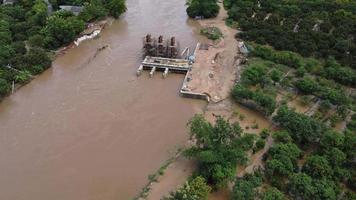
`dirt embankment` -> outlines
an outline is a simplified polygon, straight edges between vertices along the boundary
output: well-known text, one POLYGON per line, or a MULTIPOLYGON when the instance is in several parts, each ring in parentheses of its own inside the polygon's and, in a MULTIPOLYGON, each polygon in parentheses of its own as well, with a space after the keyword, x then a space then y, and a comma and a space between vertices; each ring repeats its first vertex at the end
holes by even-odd
POLYGON ((189 81, 186 85, 185 90, 196 93, 205 94, 209 96, 209 100, 216 103, 225 99, 230 95, 230 91, 236 80, 240 64, 243 59, 243 55, 239 53, 238 43, 235 37, 237 30, 231 28, 225 25, 225 20, 228 16, 226 11, 220 3, 221 9, 219 15, 213 19, 200 20, 199 23, 203 29, 218 29, 222 34, 224 36, 216 41, 211 41, 201 44, 195 55, 195 62, 192 67, 192 70, 188 73, 189 81))

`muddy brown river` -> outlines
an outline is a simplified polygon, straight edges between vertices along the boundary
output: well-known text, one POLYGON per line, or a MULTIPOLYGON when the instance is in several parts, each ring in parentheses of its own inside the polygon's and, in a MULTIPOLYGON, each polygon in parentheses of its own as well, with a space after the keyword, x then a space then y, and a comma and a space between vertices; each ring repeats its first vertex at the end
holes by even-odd
POLYGON ((0 199, 9 200, 123 200, 130 199, 139 192, 147 180, 147 175, 155 171, 168 158, 173 154, 177 147, 185 143, 187 137, 186 122, 205 105, 203 101, 180 98, 178 92, 184 76, 171 74, 163 80, 160 73, 156 73, 153 79, 148 78, 148 72, 137 78, 135 72, 142 58, 141 50, 142 44, 141 38, 148 32, 154 35, 163 34, 169 36, 175 35, 182 46, 194 46, 199 36, 195 33, 197 24, 187 19, 183 0, 127 0, 128 12, 121 18, 102 31, 101 38, 85 42, 55 60, 52 67, 34 80, 6 99, 0 105, 0 199), (97 49, 108 43, 109 47, 94 57, 97 49))

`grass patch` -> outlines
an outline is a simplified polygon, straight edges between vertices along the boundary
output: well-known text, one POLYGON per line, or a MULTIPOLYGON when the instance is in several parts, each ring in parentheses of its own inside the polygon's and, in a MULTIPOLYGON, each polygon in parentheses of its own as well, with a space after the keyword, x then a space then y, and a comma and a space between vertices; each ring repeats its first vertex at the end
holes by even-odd
POLYGON ((209 27, 201 29, 201 31, 200 31, 202 35, 206 36, 208 39, 213 40, 217 40, 223 37, 223 35, 219 28, 215 27, 209 27))

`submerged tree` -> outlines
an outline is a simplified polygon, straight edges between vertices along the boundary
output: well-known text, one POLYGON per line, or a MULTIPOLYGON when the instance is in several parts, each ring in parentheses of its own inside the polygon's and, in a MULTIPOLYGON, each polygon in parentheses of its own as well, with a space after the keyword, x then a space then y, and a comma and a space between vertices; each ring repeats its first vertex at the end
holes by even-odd
POLYGON ((214 126, 208 122, 200 115, 196 115, 190 122, 191 137, 196 141, 196 146, 192 147, 185 152, 185 156, 196 158, 198 161, 198 174, 202 176, 211 184, 217 187, 226 186, 228 182, 234 178, 237 164, 243 164, 247 162, 247 159, 244 151, 237 145, 237 141, 240 137, 242 130, 238 124, 234 124, 232 125, 221 117, 217 117, 215 124, 214 126))

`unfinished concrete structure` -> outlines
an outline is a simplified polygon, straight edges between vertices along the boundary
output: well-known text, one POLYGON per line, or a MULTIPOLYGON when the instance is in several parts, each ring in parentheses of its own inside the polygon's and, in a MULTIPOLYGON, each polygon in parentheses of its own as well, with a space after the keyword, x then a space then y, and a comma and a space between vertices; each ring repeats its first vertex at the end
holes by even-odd
POLYGON ((151 36, 153 35, 149 34, 148 34, 144 37, 143 42, 143 47, 145 56, 151 56, 165 58, 177 58, 179 54, 179 43, 177 42, 175 37, 171 37, 168 41, 165 40, 163 35, 160 35, 157 39, 151 36))

